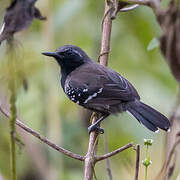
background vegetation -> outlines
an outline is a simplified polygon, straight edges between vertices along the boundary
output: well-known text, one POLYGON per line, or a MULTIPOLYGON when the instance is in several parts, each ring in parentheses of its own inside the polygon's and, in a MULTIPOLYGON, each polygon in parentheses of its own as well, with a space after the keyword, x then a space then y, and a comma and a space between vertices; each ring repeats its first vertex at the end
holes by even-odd
MULTIPOLYGON (((104 1, 80 0, 64 0, 43 1, 39 0, 37 5, 48 19, 44 22, 34 21, 30 28, 16 35, 16 54, 19 61, 19 68, 22 69, 22 76, 25 77, 28 83, 28 90, 26 91, 20 86, 18 90, 17 103, 18 113, 22 120, 31 127, 46 136, 54 142, 74 152, 81 154, 85 154, 87 150, 88 140, 87 126, 88 120, 83 109, 69 101, 65 96, 60 86, 60 81, 59 68, 54 60, 42 56, 41 52, 48 51, 52 51, 65 44, 71 44, 79 46, 87 52, 90 57, 97 61, 100 48, 101 28, 101 24, 104 8, 104 1)), ((115 70, 128 79, 136 88, 141 96, 142 100, 166 115, 169 116, 174 102, 177 89, 177 84, 171 74, 169 69, 160 52, 159 48, 147 51, 148 45, 153 38, 160 36, 160 29, 150 8, 145 7, 141 7, 131 12, 125 13, 121 13, 113 23, 109 67, 115 70)), ((79 162, 66 157, 59 153, 54 151, 31 136, 24 133, 22 139, 25 144, 22 148, 18 149, 17 162, 18 179, 54 179, 78 180, 83 178, 83 164, 79 162)), ((111 116, 108 120, 103 122, 110 151, 116 148, 132 141, 136 143, 143 144, 143 138, 154 138, 154 143, 150 151, 153 164, 149 167, 149 179, 153 179, 158 173, 163 162, 164 153, 165 133, 161 131, 159 134, 152 133, 142 126, 133 118, 126 113, 116 116, 111 116)), ((123 179, 130 180, 134 178, 135 156, 135 152, 128 150, 119 154, 111 159, 112 172, 114 179, 123 179)), ((0 174, 6 179, 10 179, 9 148, 9 139, 8 122, 6 118, 0 114, 0 174)), ((7 68, 5 52, 6 46, 4 42, 0 47, 0 96, 2 103, 6 104, 8 97, 6 72, 7 68)), ((108 180, 105 161, 96 165, 96 174, 98 179, 108 180)), ((0 20, 3 21, 3 14, 8 3, 6 0, 0 0, 0 20)), ((99 153, 104 153, 103 138, 101 135, 99 145, 99 153)), ((144 178, 144 168, 141 164, 140 171, 140 179, 144 178)), ((141 152, 141 160, 145 155, 141 152)), ((177 175, 178 171, 173 174, 177 175)))

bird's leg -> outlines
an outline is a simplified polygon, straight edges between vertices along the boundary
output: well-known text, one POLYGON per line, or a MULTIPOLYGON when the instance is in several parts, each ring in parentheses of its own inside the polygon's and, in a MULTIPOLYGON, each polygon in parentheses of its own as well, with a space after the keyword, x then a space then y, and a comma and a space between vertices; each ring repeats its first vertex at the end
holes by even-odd
POLYGON ((102 128, 100 128, 100 122, 104 120, 108 115, 109 117, 109 114, 104 114, 106 115, 103 115, 93 124, 88 127, 88 131, 89 135, 92 131, 97 131, 102 134, 104 133, 104 129, 102 128))

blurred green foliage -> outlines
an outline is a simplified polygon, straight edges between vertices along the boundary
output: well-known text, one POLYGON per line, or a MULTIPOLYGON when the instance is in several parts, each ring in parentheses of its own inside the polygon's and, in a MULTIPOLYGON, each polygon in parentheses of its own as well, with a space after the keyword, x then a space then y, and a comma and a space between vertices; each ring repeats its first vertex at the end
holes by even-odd
MULTIPOLYGON (((82 109, 68 100, 60 86, 60 81, 59 68, 54 60, 41 56, 41 52, 46 51, 52 51, 65 44, 73 44, 79 46, 84 49, 96 62, 99 54, 101 35, 101 24, 104 8, 104 1, 78 0, 52 0, 39 0, 37 5, 48 19, 46 22, 34 21, 30 28, 16 35, 16 57, 18 60, 17 67, 21 72, 22 78, 26 79, 28 83, 28 89, 26 92, 21 85, 18 88, 17 101, 17 106, 19 117, 28 125, 53 141, 67 149, 80 154, 85 154, 88 146, 88 139, 87 126, 80 120, 88 121, 87 119, 80 117, 82 109)), ((173 104, 175 99, 177 85, 171 73, 158 48, 156 48, 151 51, 147 51, 148 45, 153 38, 159 36, 161 32, 159 27, 151 10, 145 7, 140 7, 131 12, 121 13, 113 23, 111 46, 111 52, 109 62, 109 67, 115 70, 128 79, 137 89, 143 101, 169 116, 173 104)), ((22 139, 26 145, 17 152, 18 179, 54 179, 78 180, 83 178, 83 163, 79 162, 66 157, 43 144, 31 136, 23 133, 22 139)), ((143 144, 143 138, 151 138, 156 141, 151 149, 151 158, 153 163, 148 172, 149 176, 153 178, 159 171, 163 162, 164 146, 164 131, 158 134, 154 134, 147 130, 134 119, 126 113, 116 116, 112 116, 103 122, 102 125, 105 129, 108 142, 109 150, 113 150, 127 143, 132 142, 143 144)), ((114 179, 123 179, 130 180, 134 178, 135 164, 135 152, 132 150, 127 150, 112 158, 111 163, 112 171, 114 179)), ((9 131, 7 118, 0 114, 0 174, 6 179, 10 179, 9 150, 9 131)), ((8 101, 7 80, 7 75, 8 65, 6 62, 6 43, 3 43, 0 48, 0 97, 8 101)), ((104 161, 96 165, 95 171, 98 179, 108 179, 104 161)), ((0 0, 0 19, 2 23, 4 11, 8 1, 0 0)), ((99 145, 98 154, 104 154, 103 135, 99 138, 99 145)), ((140 174, 140 179, 143 179, 144 175, 143 167, 141 165, 140 174)))

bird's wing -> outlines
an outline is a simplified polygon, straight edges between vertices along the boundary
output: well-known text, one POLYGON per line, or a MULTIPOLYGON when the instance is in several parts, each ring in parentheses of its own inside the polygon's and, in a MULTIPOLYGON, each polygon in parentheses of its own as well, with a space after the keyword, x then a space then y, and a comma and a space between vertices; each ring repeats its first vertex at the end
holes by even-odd
POLYGON ((134 87, 124 78, 114 71, 107 68, 101 65, 94 63, 89 63, 78 68, 69 75, 66 80, 65 85, 65 91, 68 96, 69 96, 71 100, 75 101, 82 105, 83 104, 89 106, 99 106, 103 104, 104 105, 110 106, 112 105, 119 104, 122 102, 132 101, 135 99, 140 99, 138 94, 134 87))

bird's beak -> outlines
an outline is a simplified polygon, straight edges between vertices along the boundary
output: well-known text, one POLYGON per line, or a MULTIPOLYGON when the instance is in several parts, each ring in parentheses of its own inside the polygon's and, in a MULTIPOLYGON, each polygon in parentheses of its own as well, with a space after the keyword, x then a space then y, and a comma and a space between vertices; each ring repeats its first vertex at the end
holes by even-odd
POLYGON ((60 58, 58 54, 55 52, 46 52, 42 53, 43 55, 52 57, 56 58, 60 58))

